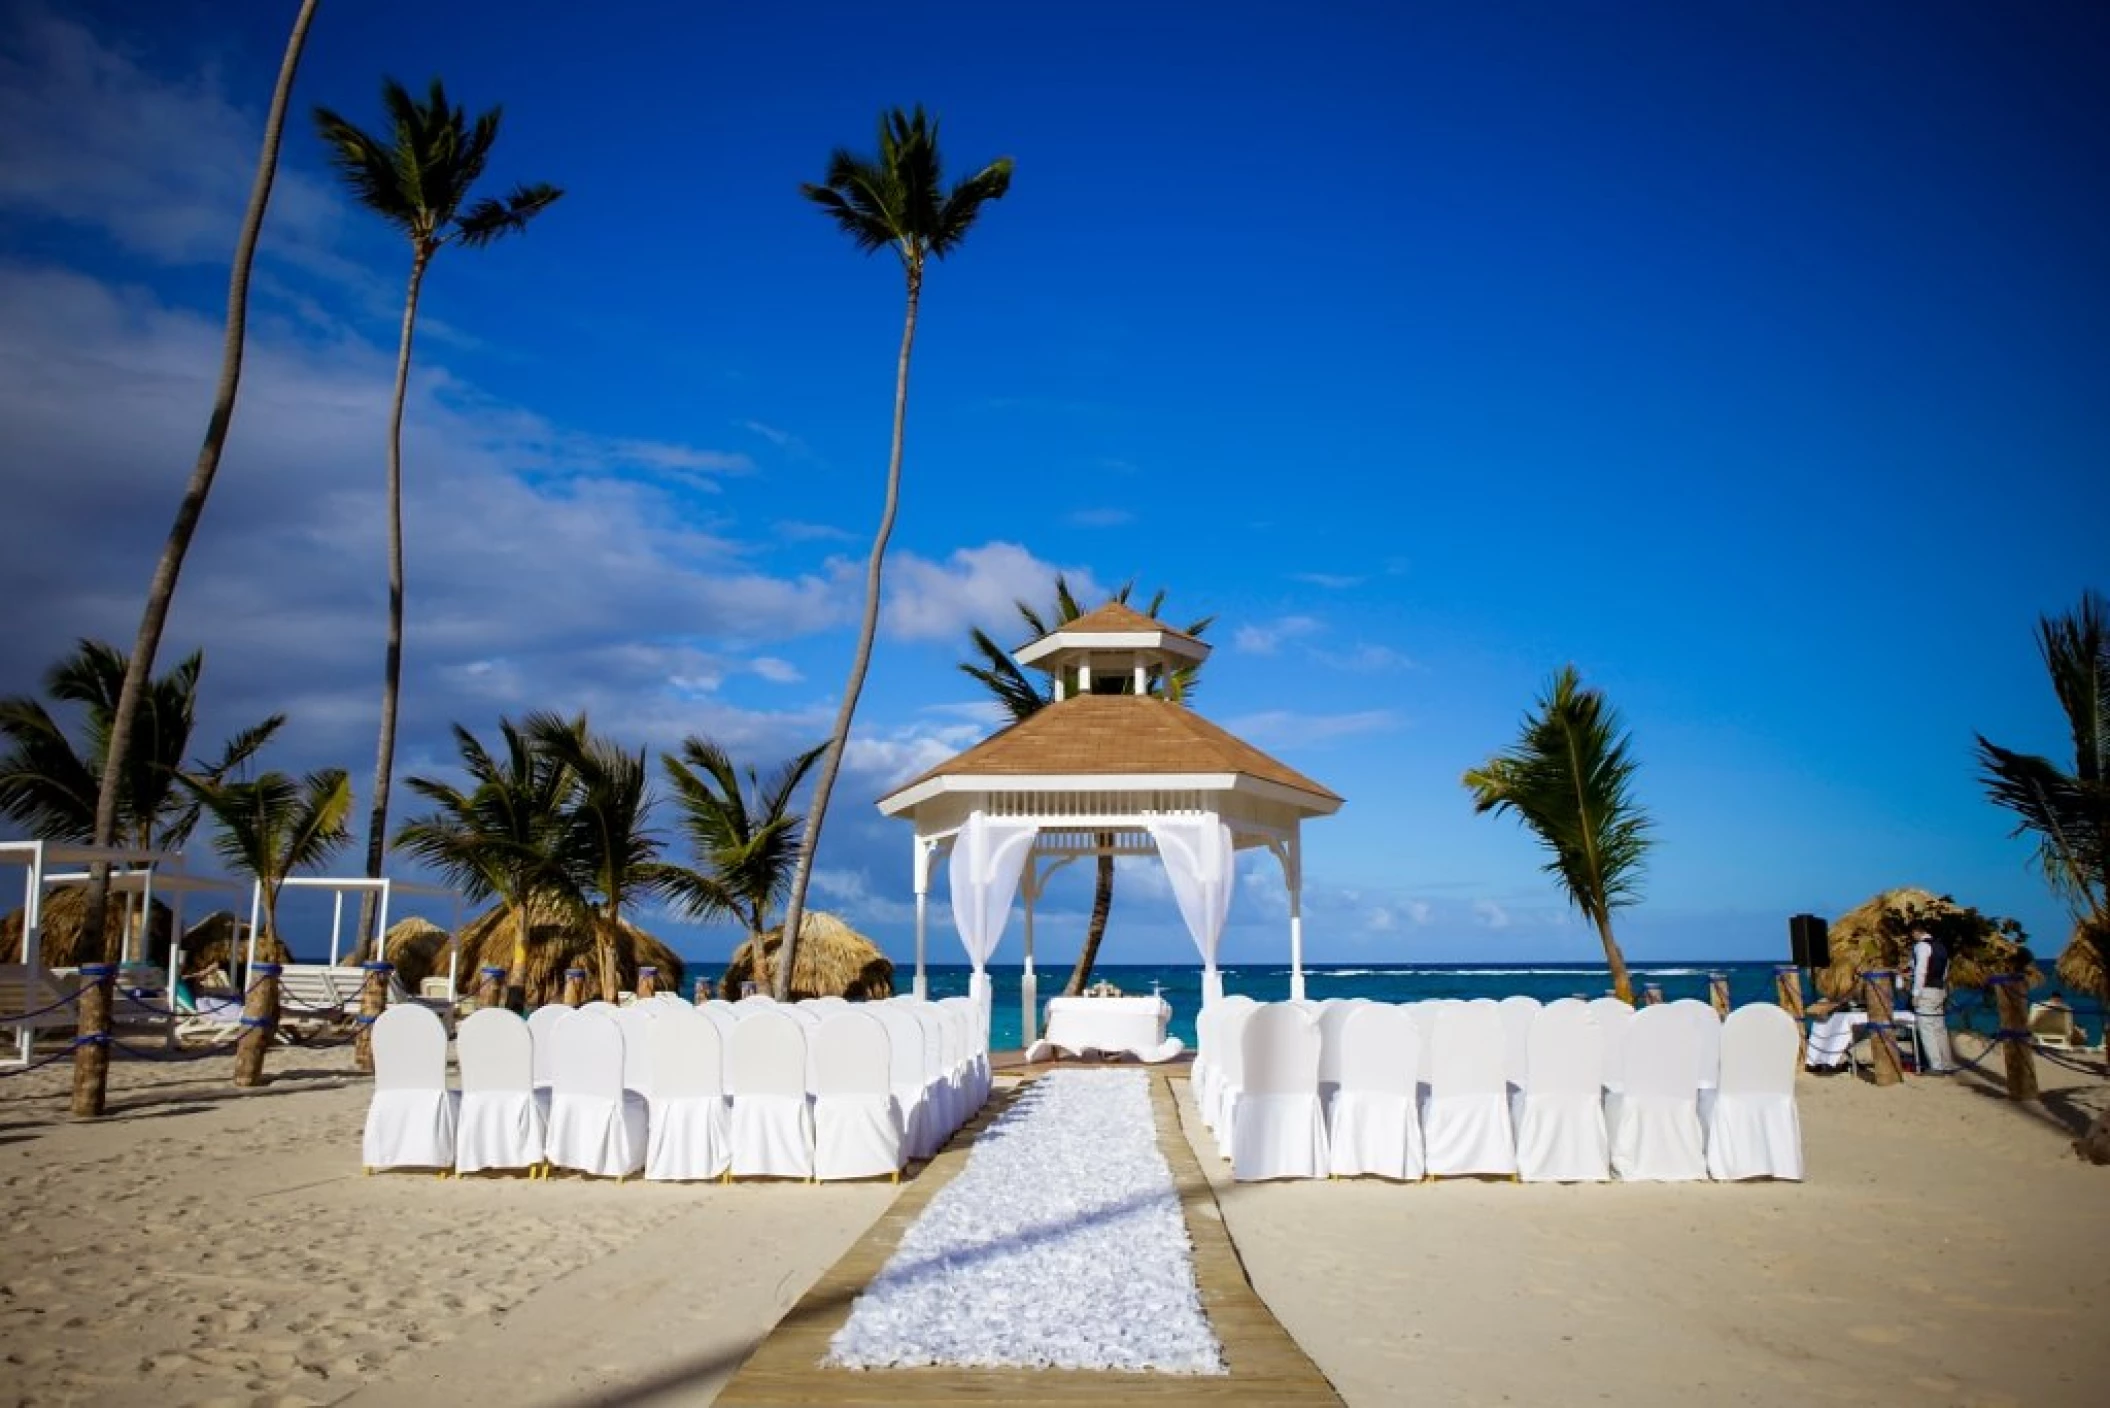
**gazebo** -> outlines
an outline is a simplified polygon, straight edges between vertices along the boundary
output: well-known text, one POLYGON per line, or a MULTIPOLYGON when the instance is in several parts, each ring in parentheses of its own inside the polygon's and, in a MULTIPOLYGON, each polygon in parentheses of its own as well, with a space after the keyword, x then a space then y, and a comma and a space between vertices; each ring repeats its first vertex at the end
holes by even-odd
POLYGON ((1038 1003, 1033 954, 1035 900, 1053 871, 1082 856, 1158 854, 1164 864, 1177 904, 1203 960, 1205 1005, 1223 995, 1215 958, 1234 886, 1236 851, 1265 847, 1281 865, 1289 902, 1290 997, 1302 999, 1301 826, 1306 818, 1335 813, 1341 797, 1186 708, 1151 693, 1153 683, 1206 658, 1210 647, 1120 602, 1111 602, 1018 649, 1017 662, 1053 676, 1053 703, 880 798, 879 810, 912 821, 916 938, 915 994, 926 995, 927 905, 933 863, 947 856, 953 916, 973 969, 971 992, 987 1007, 990 993, 987 971, 1016 893, 1024 898, 1023 1038, 1034 1041, 1038 1003))

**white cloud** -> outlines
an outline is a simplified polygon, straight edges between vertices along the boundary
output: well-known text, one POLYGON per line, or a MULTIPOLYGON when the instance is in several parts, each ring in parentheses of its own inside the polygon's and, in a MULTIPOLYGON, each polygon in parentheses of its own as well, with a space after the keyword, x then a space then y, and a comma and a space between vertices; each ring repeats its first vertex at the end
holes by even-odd
POLYGON ((789 684, 801 682, 803 676, 796 666, 784 660, 768 656, 759 656, 749 662, 749 669, 756 675, 772 683, 789 684))
POLYGON ((1335 668, 1358 673, 1382 673, 1415 669, 1415 662, 1409 657, 1387 646, 1365 643, 1345 651, 1328 651, 1315 649, 1310 652, 1313 659, 1335 668))
POLYGON ((1492 929, 1506 929, 1512 924, 1511 917, 1504 907, 1491 900, 1482 899, 1474 901, 1472 908, 1474 922, 1480 926, 1492 929))
POLYGON ((882 616, 889 634, 903 640, 955 640, 978 626, 1002 636, 1018 631, 1016 601, 1044 604, 1051 599, 1057 571, 1066 571, 1072 589, 1081 602, 1094 602, 1102 594, 1088 572, 1049 565, 1018 544, 994 542, 982 546, 958 549, 940 562, 906 553, 890 561, 882 616))
POLYGON ((1289 574, 1291 580, 1329 590, 1345 590, 1359 585, 1366 579, 1360 576, 1315 572, 1299 572, 1289 574))
POLYGON ((1323 630, 1323 623, 1310 616, 1291 615, 1268 622, 1242 626, 1234 633, 1232 644, 1237 651, 1266 655, 1274 654, 1286 642, 1310 636, 1323 630))

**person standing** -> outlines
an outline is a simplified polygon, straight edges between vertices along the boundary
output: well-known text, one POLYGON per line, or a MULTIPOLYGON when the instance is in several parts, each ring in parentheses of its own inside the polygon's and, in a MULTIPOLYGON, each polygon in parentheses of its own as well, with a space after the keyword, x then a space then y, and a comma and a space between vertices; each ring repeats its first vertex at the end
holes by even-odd
POLYGON ((1923 926, 1916 926, 1911 932, 1911 996, 1919 1047, 1925 1058, 1926 1074, 1950 1075, 1955 1069, 1946 1021, 1946 979, 1949 957, 1946 947, 1923 926))

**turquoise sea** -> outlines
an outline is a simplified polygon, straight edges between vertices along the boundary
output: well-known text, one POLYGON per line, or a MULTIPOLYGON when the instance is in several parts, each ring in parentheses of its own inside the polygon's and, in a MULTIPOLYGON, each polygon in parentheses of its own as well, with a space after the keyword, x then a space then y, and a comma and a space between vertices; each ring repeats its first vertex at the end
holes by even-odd
MULTIPOLYGON (((1392 1002, 1439 998, 1496 998, 1522 993, 1546 1001, 1568 996, 1596 997, 1610 992, 1609 970, 1600 963, 1516 963, 1481 965, 1457 964, 1352 965, 1320 964, 1306 967, 1307 997, 1316 1000, 1350 997, 1392 1002)), ((1682 961, 1629 963, 1636 991, 1651 983, 1661 987, 1665 1000, 1707 997, 1710 973, 1727 975, 1733 1003, 1773 1000, 1774 963, 1682 961)), ((1100 965, 1094 974, 1132 996, 1159 991, 1172 1006, 1171 1032, 1193 1047, 1201 992, 1201 969, 1195 965, 1100 965)), ((1021 1046, 1020 972, 1015 966, 993 968, 992 1050, 1012 1050, 1021 1046)), ((1289 996, 1289 968, 1282 963, 1223 968, 1225 992, 1246 994, 1260 1000, 1282 1000, 1289 996)), ((1998 1027, 1991 1011, 1972 993, 1956 993, 1949 1002, 1952 1025, 1988 1033, 1998 1027)), ((966 994, 970 970, 966 965, 933 965, 927 970, 933 998, 966 994)), ((1070 970, 1066 964, 1058 971, 1044 970, 1040 975, 1040 1002, 1059 994, 1070 970)), ((2101 1031, 2099 1008, 2087 1003, 2078 1009, 2091 1036, 2101 1031)), ((913 975, 912 963, 896 966, 898 991, 908 992, 913 975)), ((1817 995, 1806 980, 1806 997, 1817 995)))

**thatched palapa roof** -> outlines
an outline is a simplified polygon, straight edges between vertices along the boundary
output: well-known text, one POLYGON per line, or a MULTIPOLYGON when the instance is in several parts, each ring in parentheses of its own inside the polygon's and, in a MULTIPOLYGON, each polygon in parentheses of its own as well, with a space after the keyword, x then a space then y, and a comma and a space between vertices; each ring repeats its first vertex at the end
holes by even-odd
MULTIPOLYGON (((125 895, 113 891, 104 918, 104 946, 85 943, 86 885, 68 884, 47 889, 41 904, 40 962, 48 968, 103 961, 105 954, 117 954, 126 912, 125 895)), ((27 913, 19 907, 0 919, 0 962, 23 962, 23 944, 27 913)), ((153 962, 166 959, 173 917, 168 906, 157 898, 153 903, 145 951, 153 962)))
MULTIPOLYGON (((222 910, 214 912, 185 931, 182 964, 185 974, 197 974, 218 968, 231 976, 236 964, 248 961, 248 925, 231 912, 222 910)), ((290 952, 277 936, 263 935, 258 938, 257 955, 259 962, 291 962, 290 952)))
MULTIPOLYGON (((531 905, 525 988, 528 1007, 559 1001, 562 995, 565 969, 572 966, 587 970, 589 993, 593 995, 599 979, 599 962, 592 937, 575 915, 550 901, 531 905)), ((459 981, 463 993, 474 992, 480 966, 493 965, 510 969, 515 941, 514 925, 508 912, 500 905, 468 922, 462 930, 459 981)), ((640 965, 657 967, 661 990, 679 990, 684 978, 684 961, 661 941, 625 920, 620 923, 615 945, 619 987, 634 990, 640 965)))
POLYGON ((2110 1001, 2110 968, 2106 968, 2105 955, 2110 953, 2110 927, 2085 920, 2078 924, 2055 964, 2058 981, 2069 987, 2110 1001))
MULTIPOLYGON (((882 999, 893 995, 893 964, 871 940, 855 932, 839 917, 819 910, 804 913, 795 957, 791 992, 794 999, 835 995, 856 1000, 882 999)), ((774 979, 783 930, 781 925, 764 935, 758 964, 753 939, 742 944, 729 961, 721 986, 726 995, 736 997, 743 982, 753 980, 766 992, 774 979)))
POLYGON ((1880 893, 1832 922, 1829 929, 1830 967, 1816 971, 1815 984, 1824 996, 1844 1000, 1856 995, 1858 972, 1877 969, 1906 970, 1910 963, 1911 929, 1923 924, 1950 952, 1949 988, 1981 989, 1989 976, 2005 973, 2023 973, 2031 987, 2043 981, 2020 929, 2012 920, 1998 920, 1924 889, 1903 887, 1880 893))

